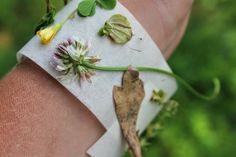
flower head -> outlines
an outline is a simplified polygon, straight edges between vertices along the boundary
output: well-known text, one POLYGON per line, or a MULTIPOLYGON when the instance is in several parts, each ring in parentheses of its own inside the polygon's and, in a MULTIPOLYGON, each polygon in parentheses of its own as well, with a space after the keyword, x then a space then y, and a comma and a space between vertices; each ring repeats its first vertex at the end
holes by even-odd
POLYGON ((152 102, 156 102, 162 104, 163 103, 166 96, 166 93, 162 90, 153 90, 152 96, 151 99, 152 102))
POLYGON ((57 23, 59 24, 56 24, 50 27, 44 29, 37 32, 37 36, 38 34, 39 36, 40 37, 43 44, 47 44, 51 42, 50 41, 54 38, 57 33, 61 28, 63 24, 61 23, 57 23))
POLYGON ((87 56, 91 44, 90 43, 83 40, 73 38, 59 44, 51 60, 51 65, 59 72, 63 73, 65 76, 69 76, 73 75, 74 78, 80 81, 86 80, 90 81, 90 77, 94 75, 94 70, 88 68, 83 64, 85 63, 94 64, 100 61, 100 58, 97 56, 87 56))

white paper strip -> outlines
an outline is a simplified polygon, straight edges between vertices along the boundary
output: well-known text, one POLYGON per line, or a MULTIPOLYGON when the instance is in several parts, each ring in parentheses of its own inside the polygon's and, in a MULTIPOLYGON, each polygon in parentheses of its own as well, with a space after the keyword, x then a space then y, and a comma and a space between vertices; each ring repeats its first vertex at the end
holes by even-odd
MULTIPOLYGON (((159 49, 149 35, 128 10, 119 3, 118 3, 117 7, 111 11, 104 10, 99 7, 96 8, 96 15, 92 17, 82 18, 77 16, 73 19, 68 21, 50 44, 45 46, 41 44, 39 37, 36 36, 18 52, 18 59, 22 56, 26 56, 32 60, 49 73, 53 77, 57 79, 58 75, 50 65, 49 61, 54 52, 57 45, 63 41, 73 36, 77 36, 84 39, 91 40, 93 45, 89 55, 100 55, 102 59, 100 65, 113 66, 126 66, 130 65, 137 66, 146 66, 159 68, 170 71, 168 66, 159 49), (106 20, 115 14, 121 14, 126 16, 131 23, 135 35, 131 41, 125 45, 118 45, 113 43, 107 38, 98 36, 97 33, 104 24, 106 20), (138 52, 132 49, 134 48, 142 51, 143 52, 138 52)), ((57 80, 85 105, 98 119, 108 131, 104 136, 102 143, 106 140, 105 144, 122 138, 121 137, 115 112, 112 94, 113 85, 121 85, 122 73, 118 72, 98 72, 92 79, 92 84, 84 82, 81 87, 75 82, 69 83, 66 81, 57 80), (109 130, 113 130, 111 135, 109 130)), ((162 89, 167 93, 168 97, 172 96, 176 89, 176 84, 175 80, 163 75, 145 72, 140 74, 140 78, 146 83, 152 83, 152 88, 147 88, 145 100, 149 100, 152 90, 157 88, 162 89)), ((144 105, 138 120, 138 129, 143 130, 154 117, 158 110, 157 109, 146 108, 144 105)), ((66 7, 57 14, 55 23, 63 21, 78 5, 81 0, 72 0, 66 7)), ((98 151, 95 147, 89 151, 92 155, 94 149, 98 155, 98 151)), ((102 146, 104 152, 109 147, 100 145, 102 146)), ((113 151, 120 152, 118 147, 116 151, 113 146, 113 151)), ((96 157, 106 157, 97 155, 96 157)), ((149 102, 145 105, 149 106, 149 102)), ((118 141, 118 145, 121 143, 118 141)))

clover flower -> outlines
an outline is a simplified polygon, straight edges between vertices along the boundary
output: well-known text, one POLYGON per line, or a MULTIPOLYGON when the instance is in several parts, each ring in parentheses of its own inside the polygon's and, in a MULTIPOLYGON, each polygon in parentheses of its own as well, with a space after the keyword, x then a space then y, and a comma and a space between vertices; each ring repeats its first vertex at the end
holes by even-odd
POLYGON ((87 56, 87 52, 88 53, 91 46, 90 42, 86 42, 86 41, 74 38, 73 38, 59 44, 50 62, 53 67, 54 67, 56 71, 60 72, 64 75, 66 79, 72 77, 73 75, 73 78, 79 80, 77 81, 82 81, 86 80, 90 82, 91 82, 90 78, 95 74, 94 70, 89 68, 84 65, 84 63, 92 64, 93 65, 101 60, 98 56, 87 56))

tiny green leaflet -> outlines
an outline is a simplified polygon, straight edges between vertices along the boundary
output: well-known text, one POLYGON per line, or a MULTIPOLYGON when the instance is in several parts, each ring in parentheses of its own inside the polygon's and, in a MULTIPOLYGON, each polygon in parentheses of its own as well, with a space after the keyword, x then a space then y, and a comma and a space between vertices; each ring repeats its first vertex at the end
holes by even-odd
POLYGON ((96 10, 96 4, 97 4, 102 8, 109 10, 110 10, 114 9, 117 3, 117 0, 83 0, 83 1, 79 3, 77 10, 78 15, 81 16, 85 17, 89 16, 93 16, 95 14, 96 10))
POLYGON ((85 17, 89 16, 93 16, 95 13, 96 1, 94 0, 84 0, 80 3, 79 4, 77 10, 78 15, 85 17))
POLYGON ((101 7, 105 9, 110 10, 114 9, 117 3, 117 1, 115 0, 96 0, 96 1, 101 7))
POLYGON ((124 44, 128 42, 132 37, 133 35, 132 28, 130 23, 126 17, 120 14, 115 14, 107 21, 106 22, 104 26, 100 30, 98 34, 101 36, 107 36, 113 41, 118 44, 124 44))

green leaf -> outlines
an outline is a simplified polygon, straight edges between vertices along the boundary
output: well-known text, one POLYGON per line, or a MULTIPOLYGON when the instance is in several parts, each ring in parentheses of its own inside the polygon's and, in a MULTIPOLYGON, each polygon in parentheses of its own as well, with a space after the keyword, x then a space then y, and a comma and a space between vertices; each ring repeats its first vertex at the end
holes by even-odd
POLYGON ((96 1, 101 7, 105 9, 110 10, 114 9, 117 3, 117 0, 96 0, 96 1))
POLYGON ((126 17, 122 15, 118 14, 115 15, 113 15, 108 21, 107 20, 103 28, 101 28, 98 34, 101 36, 108 36, 116 43, 120 44, 124 44, 128 42, 132 37, 133 36, 132 29, 130 23, 126 17))
POLYGON ((114 8, 115 8, 115 7, 117 3, 117 1, 115 0, 83 0, 83 1, 79 3, 77 10, 78 15, 84 17, 91 16, 95 15, 96 9, 96 4, 101 5, 99 6, 105 9, 110 10, 114 8))
POLYGON ((96 3, 94 3, 94 5, 90 14, 90 16, 94 16, 96 12, 96 3))
POLYGON ((96 2, 95 0, 85 0, 81 2, 80 2, 77 9, 77 12, 79 16, 87 17, 88 16, 93 16, 95 14, 96 2))
POLYGON ((54 17, 56 13, 56 12, 55 8, 51 8, 51 10, 43 16, 38 24, 35 29, 35 35, 39 30, 43 29, 54 22, 54 17))

